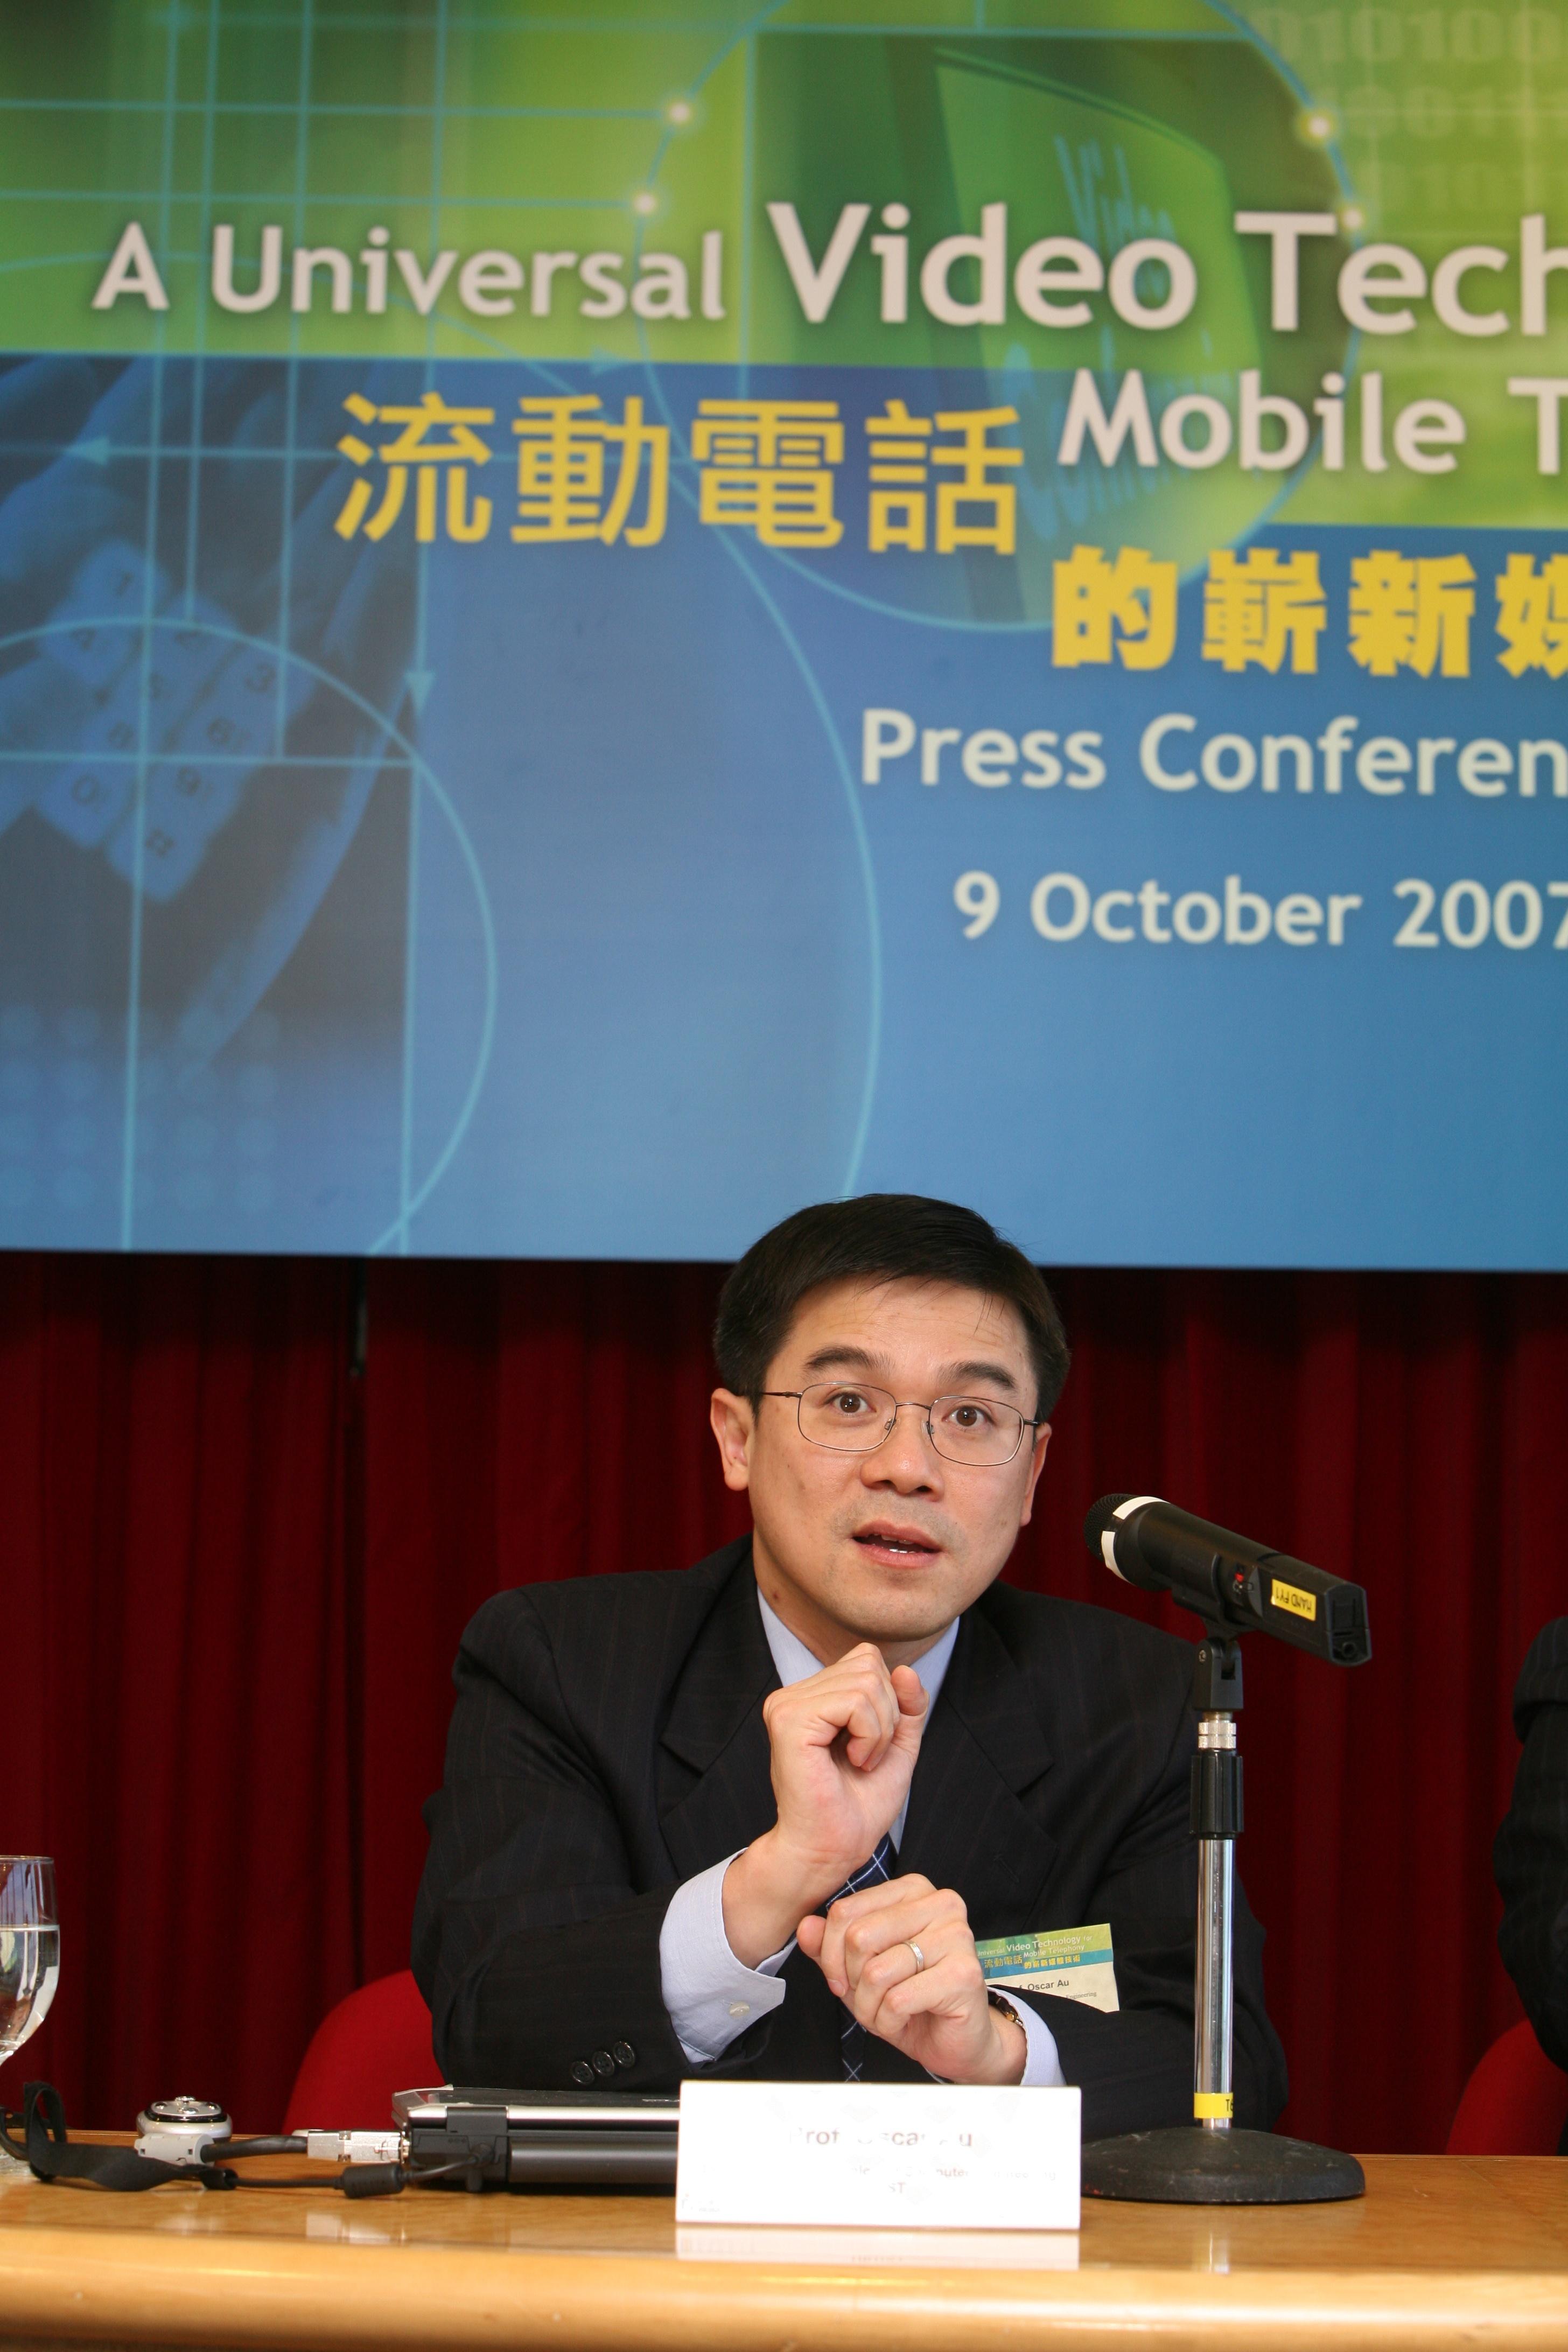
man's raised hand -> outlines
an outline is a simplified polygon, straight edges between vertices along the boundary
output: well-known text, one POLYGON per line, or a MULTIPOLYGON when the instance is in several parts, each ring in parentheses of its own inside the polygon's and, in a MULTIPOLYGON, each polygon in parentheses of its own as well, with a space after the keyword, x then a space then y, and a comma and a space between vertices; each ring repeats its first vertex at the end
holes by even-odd
POLYGON ((795 1936, 801 1923, 871 1856, 907 1800, 928 1702, 912 1667, 889 1669, 875 1644, 862 1643, 819 1674, 772 1694, 763 1706, 778 1815, 775 1826, 731 1864, 722 1885, 725 1934, 738 1958, 752 1968, 795 1936))

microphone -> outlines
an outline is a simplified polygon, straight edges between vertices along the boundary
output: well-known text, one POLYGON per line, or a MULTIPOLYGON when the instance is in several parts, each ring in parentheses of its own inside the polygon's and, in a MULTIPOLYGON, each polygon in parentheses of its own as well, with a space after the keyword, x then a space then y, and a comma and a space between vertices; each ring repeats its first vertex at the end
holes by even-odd
POLYGON ((1094 1503, 1084 1522, 1085 1543, 1120 1579, 1144 1591, 1169 1591, 1180 1605, 1194 1611, 1217 1635, 1259 1630, 1340 1665, 1364 1664, 1372 1653, 1364 1588, 1186 1513, 1157 1496, 1110 1494, 1094 1503))

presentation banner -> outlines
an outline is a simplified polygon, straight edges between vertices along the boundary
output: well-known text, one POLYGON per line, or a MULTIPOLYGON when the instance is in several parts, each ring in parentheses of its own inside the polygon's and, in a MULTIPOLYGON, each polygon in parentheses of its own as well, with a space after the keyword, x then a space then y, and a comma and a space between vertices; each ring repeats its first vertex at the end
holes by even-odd
POLYGON ((1562 465, 1568 374, 1568 16, 1549 6, 1226 7, 1205 0, 549 0, 400 7, 274 0, 104 0, 0 23, 0 243, 8 355, 0 366, 0 1243, 16 1245, 724 1258, 805 1201, 888 1188, 971 1201, 1047 1262, 1560 1267, 1568 1264, 1568 550, 1562 465))

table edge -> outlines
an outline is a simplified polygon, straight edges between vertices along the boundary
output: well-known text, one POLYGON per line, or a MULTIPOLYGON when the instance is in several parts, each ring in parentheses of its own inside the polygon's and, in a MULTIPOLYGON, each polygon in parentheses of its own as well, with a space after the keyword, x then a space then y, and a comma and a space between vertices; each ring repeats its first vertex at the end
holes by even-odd
POLYGON ((58 2231, 17 2228, 0 2232, 0 2345, 9 2338, 239 2347, 439 2347, 457 2352, 545 2338, 574 2352, 773 2352, 786 2339, 805 2352, 840 2350, 849 2329, 857 2352, 950 2352, 956 2327, 982 2352, 1016 2346, 1021 2334, 1103 2345, 1110 2329, 1133 2329, 1145 2346, 1210 2339, 1256 2347, 1261 2336, 1301 2346, 1363 2341, 1392 2347, 1486 2344, 1560 2347, 1568 2337, 1568 2272, 1093 2269, 1075 2271, 872 2270, 820 2263, 729 2263, 625 2254, 606 2258, 482 2247, 324 2245, 275 2239, 149 2241, 148 2234, 103 2231, 72 2236, 67 2261, 58 2231))

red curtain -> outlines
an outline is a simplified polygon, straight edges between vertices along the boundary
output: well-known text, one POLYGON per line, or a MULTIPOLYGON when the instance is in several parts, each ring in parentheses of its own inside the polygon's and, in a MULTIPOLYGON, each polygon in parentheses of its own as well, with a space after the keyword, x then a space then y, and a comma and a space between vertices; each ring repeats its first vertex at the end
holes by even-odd
POLYGON ((15 1256, 0 1261, 0 1573, 5 1582, 6 1718, 0 1802, 0 1849, 56 1855, 62 1925, 62 1975, 55 2018, 0 2077, 13 2106, 25 2072, 58 2079, 76 2120, 126 2126, 148 2098, 212 2084, 250 2117, 279 2115, 290 2067, 322 2010, 353 1979, 355 1933, 344 1695, 349 1685, 345 1529, 347 1277, 340 1268, 276 1261, 15 1256))
MULTIPOLYGON (((439 1778, 451 1657, 465 1618, 491 1590, 516 1581, 689 1562, 745 1524, 719 1480, 705 1424, 709 1327, 721 1274, 712 1267, 415 1263, 353 1268, 333 1262, 13 1256, 0 1261, 0 1622, 6 1634, 0 1850, 52 1850, 59 1863, 65 1965, 55 2017, 0 2081, 14 2102, 24 2072, 57 2079, 82 2123, 127 2124, 146 2098, 185 2089, 222 2096, 249 2126, 275 2123, 313 2023, 353 1984, 402 1965, 424 1841, 417 1808, 439 1778)), ((1518 2009, 1497 1961, 1489 1845, 1512 1782, 1509 1693, 1529 1639, 1568 1602, 1561 1530, 1568 1509, 1568 1281, 1557 1277, 1089 1272, 1058 1282, 1076 1355, 1037 1513, 1008 1572, 1016 1581, 1142 1611, 1083 1553, 1084 1507, 1106 1488, 1154 1489, 1368 1585, 1375 1657, 1349 1676, 1258 1641, 1247 1648, 1246 1882, 1268 1932, 1269 1997, 1292 2063, 1291 2128, 1359 2148, 1438 2147, 1468 2065, 1518 2009)))

